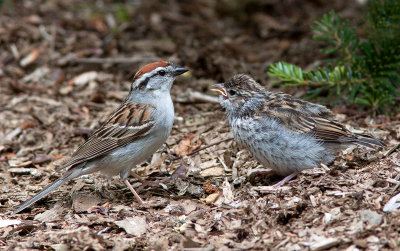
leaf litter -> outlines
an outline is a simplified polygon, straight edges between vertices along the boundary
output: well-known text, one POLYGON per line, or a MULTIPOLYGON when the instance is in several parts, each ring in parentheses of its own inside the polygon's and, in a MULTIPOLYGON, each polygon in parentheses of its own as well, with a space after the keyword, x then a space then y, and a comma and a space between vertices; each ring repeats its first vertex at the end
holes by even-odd
MULTIPOLYGON (((287 60, 303 66, 312 64, 320 55, 307 29, 312 20, 333 8, 344 11, 354 19, 361 15, 357 3, 328 1, 323 6, 312 2, 301 2, 301 9, 289 1, 249 2, 200 0, 188 3, 145 1, 132 5, 127 0, 117 4, 108 1, 48 1, 46 5, 35 1, 18 1, 0 11, 0 36, 3 48, 0 52, 0 107, 0 247, 6 249, 93 250, 126 250, 130 249, 167 250, 263 250, 267 249, 294 250, 306 249, 389 250, 399 248, 399 231, 398 190, 400 182, 400 155, 398 151, 400 123, 385 116, 371 117, 354 113, 355 109, 336 109, 337 119, 350 128, 362 129, 384 140, 389 146, 380 152, 369 152, 364 149, 352 148, 338 155, 333 165, 304 171, 292 182, 278 189, 270 187, 280 178, 261 174, 270 171, 259 164, 233 141, 224 113, 208 89, 210 84, 223 81, 234 73, 247 72, 269 87, 265 70, 269 62, 287 60), (126 76, 141 65, 160 58, 167 59, 190 68, 191 74, 178 78, 172 90, 176 114, 173 130, 165 145, 149 160, 138 167, 138 174, 148 183, 142 184, 132 177, 131 182, 148 204, 140 207, 119 179, 109 181, 96 174, 81 177, 63 186, 21 214, 13 215, 10 210, 61 175, 55 171, 126 96, 131 86, 126 76), (250 12, 243 17, 243 8, 250 12)), ((301 90, 285 89, 292 94, 301 90)))

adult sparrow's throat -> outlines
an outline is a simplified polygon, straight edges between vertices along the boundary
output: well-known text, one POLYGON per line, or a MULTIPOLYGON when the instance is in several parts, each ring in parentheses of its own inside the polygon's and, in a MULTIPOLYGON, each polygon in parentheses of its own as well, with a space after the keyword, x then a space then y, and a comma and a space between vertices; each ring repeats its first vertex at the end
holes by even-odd
POLYGON ((212 87, 214 87, 210 90, 217 92, 217 93, 225 98, 228 98, 228 95, 226 89, 225 89, 223 84, 219 83, 215 84, 213 84, 212 87))

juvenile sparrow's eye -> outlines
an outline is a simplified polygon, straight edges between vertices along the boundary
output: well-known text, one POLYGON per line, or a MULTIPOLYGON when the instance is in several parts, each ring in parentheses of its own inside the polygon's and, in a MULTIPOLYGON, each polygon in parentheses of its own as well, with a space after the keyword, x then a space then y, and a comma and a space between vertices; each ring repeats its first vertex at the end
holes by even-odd
POLYGON ((160 76, 162 76, 166 75, 166 71, 164 70, 160 70, 159 73, 160 76))
POLYGON ((231 96, 233 96, 237 94, 238 93, 234 90, 230 90, 228 91, 231 96))

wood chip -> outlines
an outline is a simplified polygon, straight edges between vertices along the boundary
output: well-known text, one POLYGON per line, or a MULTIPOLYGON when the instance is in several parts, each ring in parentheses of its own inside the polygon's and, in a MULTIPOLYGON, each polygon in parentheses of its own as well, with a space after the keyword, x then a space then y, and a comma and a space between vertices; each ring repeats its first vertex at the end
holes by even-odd
POLYGON ((31 64, 36 61, 40 53, 38 49, 33 49, 29 54, 20 60, 20 65, 23 67, 25 67, 31 64))
POLYGON ((341 242, 340 241, 338 238, 327 238, 325 239, 319 240, 315 243, 314 243, 310 246, 310 250, 314 251, 318 251, 328 249, 337 245, 341 242))
POLYGON ((224 203, 228 204, 232 202, 233 202, 234 198, 231 184, 229 183, 227 178, 225 178, 225 180, 223 184, 222 190, 224 198, 224 203))
POLYGON ((204 200, 205 203, 211 205, 209 204, 213 204, 221 195, 221 193, 220 192, 216 192, 216 193, 211 194, 207 196, 204 200))
POLYGON ((78 86, 86 84, 96 79, 98 75, 98 72, 94 71, 90 71, 81 74, 73 78, 69 81, 68 80, 68 85, 76 85, 78 86))
POLYGON ((287 192, 291 190, 293 188, 288 186, 283 186, 276 188, 272 186, 255 186, 251 188, 253 190, 262 193, 270 193, 283 192, 287 192))
POLYGON ((225 171, 224 168, 220 167, 213 167, 201 171, 200 174, 200 175, 204 177, 217 176, 223 176, 225 175, 225 171))
POLYGON ((35 215, 34 219, 41 222, 49 222, 56 221, 60 219, 60 217, 65 209, 62 205, 63 205, 63 201, 59 201, 51 208, 42 213, 35 215))
POLYGON ((0 218, 0 228, 3 228, 8 226, 21 224, 23 222, 20 220, 13 220, 7 219, 1 220, 0 218))
POLYGON ((120 221, 116 221, 115 223, 118 227, 122 228, 129 234, 139 237, 146 233, 148 225, 145 217, 135 216, 137 217, 128 217, 125 219, 120 221))
MULTIPOLYGON (((9 168, 9 172, 12 174, 17 175, 25 175, 40 176, 41 174, 41 173, 38 169, 34 168, 9 168)), ((32 163, 31 161, 28 163, 32 163)))

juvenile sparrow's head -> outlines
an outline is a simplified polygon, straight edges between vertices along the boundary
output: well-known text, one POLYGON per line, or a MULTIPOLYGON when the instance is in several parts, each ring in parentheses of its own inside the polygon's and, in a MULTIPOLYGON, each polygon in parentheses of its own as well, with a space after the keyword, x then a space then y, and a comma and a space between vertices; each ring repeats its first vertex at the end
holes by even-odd
POLYGON ((146 65, 141 68, 133 77, 133 82, 131 88, 131 93, 139 94, 140 93, 146 94, 147 93, 169 93, 174 80, 176 76, 180 75, 188 71, 186 68, 180 67, 168 62, 160 60, 146 65))
POLYGON ((260 85, 256 81, 250 77, 244 74, 239 74, 234 76, 228 80, 224 83, 214 84, 212 90, 216 92, 220 95, 220 102, 221 106, 227 110, 228 116, 234 114, 240 116, 247 115, 251 112, 257 109, 262 103, 265 96, 265 89, 260 85))

